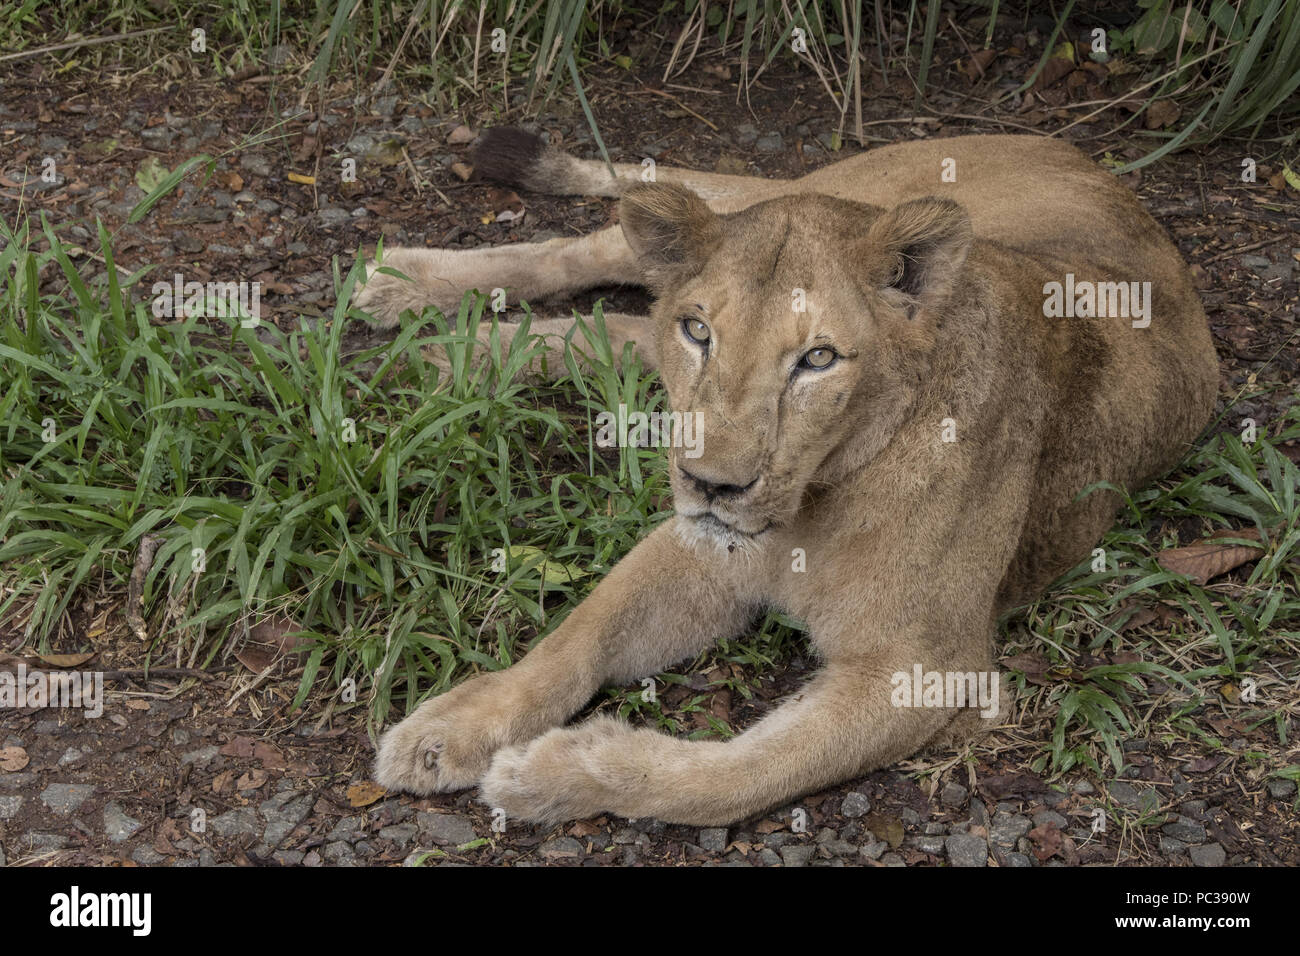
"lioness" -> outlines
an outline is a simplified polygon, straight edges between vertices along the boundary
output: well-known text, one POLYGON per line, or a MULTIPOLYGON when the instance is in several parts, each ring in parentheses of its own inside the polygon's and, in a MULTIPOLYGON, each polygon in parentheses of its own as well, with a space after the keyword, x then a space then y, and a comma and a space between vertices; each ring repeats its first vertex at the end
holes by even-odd
MULTIPOLYGON (((512 668, 478 676, 426 703, 381 737, 375 778, 387 788, 425 794, 479 785, 483 800, 515 819, 554 822, 606 813, 700 825, 726 824, 907 757, 972 722, 960 706, 898 706, 899 674, 991 672, 995 620, 1087 556, 1115 517, 1118 495, 1078 492, 1097 481, 1135 488, 1178 461, 1208 419, 1216 396, 1217 364, 1205 317, 1180 255, 1125 187, 1066 143, 1032 136, 977 136, 896 144, 846 159, 796 180, 778 181, 659 168, 656 183, 639 183, 642 168, 575 159, 516 129, 489 130, 477 147, 476 168, 488 178, 547 193, 621 196, 619 225, 579 238, 467 251, 391 249, 383 260, 413 281, 374 271, 355 302, 387 326, 407 307, 455 308, 465 290, 502 287, 529 301, 598 285, 643 283, 657 298, 650 317, 609 316, 614 353, 633 340, 644 363, 658 369, 673 409, 702 415, 702 455, 668 454, 676 514, 639 543, 565 620, 512 668), (604 717, 562 727, 601 687, 649 676, 743 629, 763 606, 804 620, 824 669, 797 695, 738 737, 725 742, 689 742, 604 717)), ((533 330, 555 336, 569 320, 536 320, 533 330)))

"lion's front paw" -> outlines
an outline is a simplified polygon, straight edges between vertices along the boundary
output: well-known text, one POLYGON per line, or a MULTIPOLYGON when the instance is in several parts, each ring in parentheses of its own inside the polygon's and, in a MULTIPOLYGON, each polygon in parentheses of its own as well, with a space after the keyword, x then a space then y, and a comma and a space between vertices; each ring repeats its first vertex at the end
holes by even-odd
POLYGON ((480 783, 480 797, 488 806, 504 809, 508 818, 547 824, 592 817, 606 810, 627 815, 638 785, 648 776, 634 766, 638 761, 628 761, 637 732, 620 721, 609 718, 595 718, 575 728, 551 730, 528 744, 499 749, 480 783))
POLYGON ((467 788, 478 782, 487 768, 495 750, 504 743, 504 729, 510 725, 509 698, 495 686, 494 675, 483 675, 447 693, 424 703, 410 716, 385 732, 380 738, 374 776, 376 781, 387 789, 421 795, 467 788))

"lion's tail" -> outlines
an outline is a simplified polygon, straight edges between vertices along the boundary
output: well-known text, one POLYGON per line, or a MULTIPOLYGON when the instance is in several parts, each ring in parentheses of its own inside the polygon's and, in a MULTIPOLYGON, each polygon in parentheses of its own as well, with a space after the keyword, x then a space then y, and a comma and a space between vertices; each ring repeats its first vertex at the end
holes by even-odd
POLYGON ((610 166, 601 161, 580 159, 546 143, 539 135, 513 127, 495 127, 484 131, 473 147, 473 162, 477 174, 484 179, 543 194, 618 197, 631 185, 653 181, 683 185, 709 201, 743 196, 757 189, 755 177, 720 174, 667 166, 656 166, 647 159, 638 164, 614 163, 612 176, 610 166))
POLYGON ((612 197, 620 196, 624 188, 638 178, 639 168, 628 164, 614 164, 616 176, 611 176, 608 166, 601 161, 580 159, 546 143, 539 135, 514 127, 494 127, 483 132, 473 147, 473 166, 480 177, 514 187, 550 195, 586 195, 612 197))

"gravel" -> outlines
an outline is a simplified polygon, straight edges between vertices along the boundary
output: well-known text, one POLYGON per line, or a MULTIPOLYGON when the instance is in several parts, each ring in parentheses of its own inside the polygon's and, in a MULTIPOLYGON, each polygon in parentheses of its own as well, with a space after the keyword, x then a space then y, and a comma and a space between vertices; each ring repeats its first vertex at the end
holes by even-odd
POLYGON ((105 831, 111 842, 116 843, 122 843, 131 838, 143 826, 140 822, 126 814, 122 807, 117 802, 110 802, 104 808, 103 814, 105 831))
POLYGON ((81 784, 68 784, 58 783, 47 786, 40 796, 41 800, 56 814, 69 815, 75 811, 93 794, 95 789, 93 785, 81 784))
POLYGON ((425 811, 417 814, 417 823, 419 832, 422 837, 440 845, 449 845, 458 846, 473 841, 478 835, 475 831, 472 823, 467 817, 457 814, 447 814, 425 811))
POLYGON ((968 834, 954 834, 945 840, 945 847, 950 865, 957 867, 983 867, 987 865, 988 847, 986 840, 980 837, 968 834))
POLYGON ((1198 867, 1216 867, 1223 866, 1226 861, 1226 851, 1219 843, 1209 843, 1201 846, 1193 846, 1188 849, 1188 854, 1194 865, 1198 867))
POLYGON ((813 845, 809 844, 782 846, 779 852, 783 864, 787 867, 797 867, 807 865, 816 849, 813 845))
POLYGON ((966 787, 954 782, 950 782, 941 790, 940 799, 943 806, 951 808, 959 808, 965 805, 969 792, 966 787))
POLYGON ((1165 824, 1161 829, 1164 834, 1186 843, 1193 844, 1200 844, 1205 842, 1207 835, 1203 825, 1188 817, 1180 815, 1176 821, 1165 824))
POLYGON ((843 816, 853 819, 860 818, 870 811, 872 805, 870 799, 864 794, 854 791, 847 794, 842 801, 840 811, 843 816))
POLYGON ((713 853, 720 853, 724 852, 728 843, 727 838, 728 832, 726 828, 704 828, 700 830, 699 846, 706 851, 713 853))

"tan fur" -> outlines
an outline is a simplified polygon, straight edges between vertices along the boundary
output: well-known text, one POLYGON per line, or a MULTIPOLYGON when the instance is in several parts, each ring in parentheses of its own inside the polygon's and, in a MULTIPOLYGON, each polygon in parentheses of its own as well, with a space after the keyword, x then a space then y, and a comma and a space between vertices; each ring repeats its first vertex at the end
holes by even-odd
MULTIPOLYGON (((674 409, 703 415, 703 455, 694 459, 669 451, 677 515, 648 535, 554 631, 507 671, 478 677, 426 703, 382 737, 375 777, 385 786, 421 794, 472 786, 514 820, 560 821, 604 812, 700 825, 729 823, 906 757, 969 723, 969 711, 893 707, 891 676, 900 671, 991 671, 996 618, 1087 556, 1114 518, 1117 496, 1077 493, 1098 480, 1135 488, 1177 461, 1206 421, 1216 395, 1217 367, 1204 315, 1179 254, 1123 186, 1068 145, 1042 138, 991 136, 899 144, 842 161, 796 181, 778 182, 661 170, 658 185, 622 184, 621 226, 580 239, 468 252, 394 251, 415 285, 375 274, 358 299, 386 323, 405 307, 454 306, 464 289, 506 287, 529 299, 597 284, 647 283, 658 298, 649 319, 619 318, 614 344, 638 339, 659 370, 674 409), (824 669, 800 693, 730 742, 688 742, 605 718, 563 728, 600 686, 641 679, 741 631, 766 606, 805 620, 824 669), (1150 281, 1154 300, 1149 328, 1134 328, 1128 318, 1046 318, 1043 286, 1069 273, 1081 280, 1150 281), (820 345, 842 356, 824 370, 795 370, 802 354, 820 345), (694 316, 711 327, 708 355, 685 336, 680 319, 694 316), (956 160, 957 183, 940 181, 944 159, 956 160), (706 203, 681 182, 692 181, 718 197, 706 203), (807 310, 794 312, 795 290, 803 290, 807 310)), ((548 156, 557 191, 596 173, 589 164, 548 156)))

